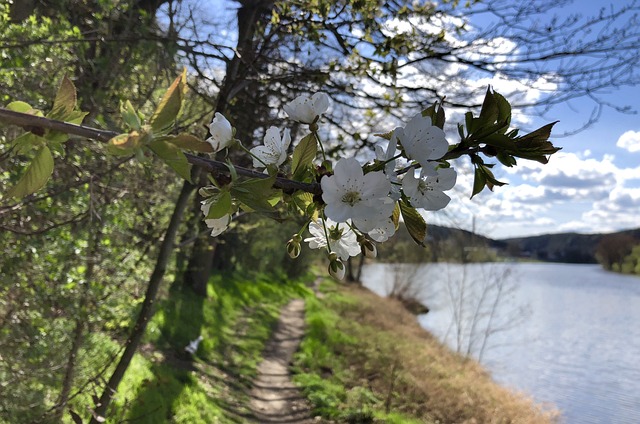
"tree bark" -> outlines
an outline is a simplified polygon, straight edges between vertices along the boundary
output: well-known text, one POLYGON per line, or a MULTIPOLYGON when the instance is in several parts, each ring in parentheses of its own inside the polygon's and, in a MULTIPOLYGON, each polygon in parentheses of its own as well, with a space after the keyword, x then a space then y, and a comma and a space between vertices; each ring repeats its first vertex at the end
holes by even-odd
MULTIPOLYGON (((236 47, 237 53, 228 64, 226 75, 217 100, 215 111, 223 114, 227 113, 230 106, 230 101, 237 95, 239 85, 245 82, 248 73, 250 73, 255 55, 255 40, 258 21, 262 15, 272 7, 273 1, 259 1, 242 1, 237 13, 238 31, 238 41, 236 47)), ((216 243, 208 235, 207 228, 201 218, 199 199, 194 202, 194 213, 192 225, 198 227, 202 236, 197 238, 194 244, 183 279, 184 283, 199 295, 206 296, 206 286, 212 271, 216 243)), ((199 180, 199 186, 207 185, 208 181, 205 174, 199 180)))
POLYGON ((95 408, 91 424, 99 424, 100 417, 104 417, 114 395, 141 341, 149 321, 153 317, 155 300, 173 249, 175 238, 190 196, 195 187, 191 184, 185 181, 175 204, 174 210, 160 247, 157 260, 152 274, 150 278, 144 300, 133 330, 126 343, 124 351, 95 408))

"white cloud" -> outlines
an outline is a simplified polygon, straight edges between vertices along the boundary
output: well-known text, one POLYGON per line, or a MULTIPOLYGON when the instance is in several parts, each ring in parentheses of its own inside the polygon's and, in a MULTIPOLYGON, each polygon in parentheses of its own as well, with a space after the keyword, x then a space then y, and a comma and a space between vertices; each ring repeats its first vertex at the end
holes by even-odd
POLYGON ((626 150, 630 152, 640 152, 640 131, 635 131, 629 130, 631 131, 627 131, 620 136, 616 144, 616 146, 626 150))

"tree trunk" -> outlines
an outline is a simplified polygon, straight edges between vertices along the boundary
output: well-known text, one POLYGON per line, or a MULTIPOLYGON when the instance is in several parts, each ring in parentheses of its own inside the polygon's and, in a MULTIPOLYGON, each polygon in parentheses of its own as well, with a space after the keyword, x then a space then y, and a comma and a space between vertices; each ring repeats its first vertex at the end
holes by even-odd
POLYGON ((157 294, 173 249, 175 238, 190 196, 195 187, 185 180, 175 205, 174 210, 160 247, 154 270, 150 278, 144 300, 133 330, 126 343, 124 351, 99 400, 98 404, 96 404, 91 424, 98 424, 105 415, 112 399, 141 341, 149 321, 153 315, 153 309, 157 294))
MULTIPOLYGON (((230 102, 238 92, 239 84, 243 84, 251 70, 251 65, 255 56, 255 45, 254 40, 256 36, 257 24, 261 16, 272 7, 272 1, 262 1, 244 1, 237 12, 238 30, 238 40, 236 48, 237 53, 228 64, 226 75, 217 100, 215 111, 224 114, 230 110, 230 102)), ((209 237, 206 226, 201 218, 199 199, 194 202, 194 220, 202 235, 196 239, 184 275, 183 282, 199 295, 206 296, 206 286, 212 271, 215 250, 215 241, 209 237)), ((206 177, 199 180, 200 187, 208 183, 206 177)), ((234 107, 242 107, 241 104, 234 107)))

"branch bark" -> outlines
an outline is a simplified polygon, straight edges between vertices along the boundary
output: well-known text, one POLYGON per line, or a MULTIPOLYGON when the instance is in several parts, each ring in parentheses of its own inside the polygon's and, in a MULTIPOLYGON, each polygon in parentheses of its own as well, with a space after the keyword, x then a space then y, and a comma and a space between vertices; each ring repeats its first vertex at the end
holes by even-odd
MULTIPOLYGON (((0 107, 0 120, 15 125, 19 126, 28 131, 37 131, 41 129, 59 131, 67 134, 106 142, 120 133, 69 123, 10 110, 0 107)), ((277 176, 274 187, 290 193, 299 190, 318 195, 322 193, 319 183, 304 183, 277 176)), ((190 163, 215 175, 229 174, 229 168, 225 163, 186 153, 185 155, 190 163)), ((260 172, 242 167, 235 167, 237 174, 243 176, 251 178, 268 178, 269 176, 260 172)))

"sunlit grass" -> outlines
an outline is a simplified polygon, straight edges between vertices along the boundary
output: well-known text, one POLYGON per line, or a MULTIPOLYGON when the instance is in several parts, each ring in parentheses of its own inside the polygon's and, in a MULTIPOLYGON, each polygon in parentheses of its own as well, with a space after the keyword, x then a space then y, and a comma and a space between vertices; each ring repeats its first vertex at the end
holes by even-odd
POLYGON ((497 385, 479 365, 450 351, 419 326, 414 316, 408 313, 398 302, 381 298, 362 288, 326 286, 330 289, 323 299, 308 301, 307 314, 308 333, 296 358, 298 373, 295 378, 314 405, 317 413, 340 422, 435 423, 440 422, 496 422, 547 423, 553 421, 554 412, 544 413, 529 401, 497 385))

